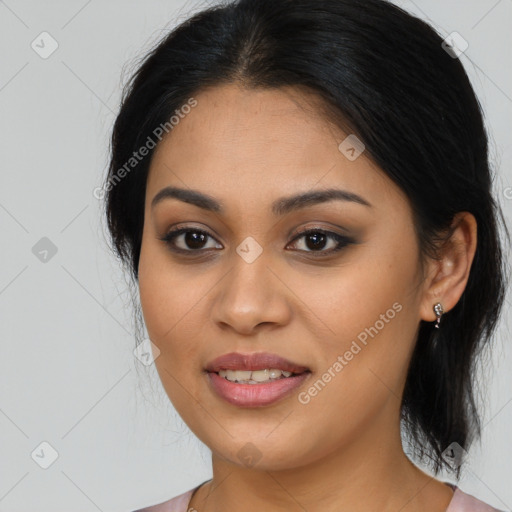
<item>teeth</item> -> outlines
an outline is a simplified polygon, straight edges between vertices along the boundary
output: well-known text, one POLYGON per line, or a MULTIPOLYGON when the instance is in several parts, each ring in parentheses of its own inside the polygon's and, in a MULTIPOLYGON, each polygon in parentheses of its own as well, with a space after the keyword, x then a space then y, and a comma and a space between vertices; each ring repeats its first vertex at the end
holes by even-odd
POLYGON ((261 370, 253 371, 235 370, 219 370, 218 375, 232 382, 241 382, 250 384, 254 384, 262 382, 268 382, 282 378, 291 376, 292 372, 276 369, 265 369, 261 370))
POLYGON ((245 380, 249 380, 251 377, 251 371, 244 371, 238 370, 233 372, 234 376, 235 379, 239 381, 245 380))
POLYGON ((268 381, 270 378, 269 373, 270 375, 270 371, 266 369, 263 370, 253 371, 252 370, 251 379, 257 382, 261 382, 268 381))

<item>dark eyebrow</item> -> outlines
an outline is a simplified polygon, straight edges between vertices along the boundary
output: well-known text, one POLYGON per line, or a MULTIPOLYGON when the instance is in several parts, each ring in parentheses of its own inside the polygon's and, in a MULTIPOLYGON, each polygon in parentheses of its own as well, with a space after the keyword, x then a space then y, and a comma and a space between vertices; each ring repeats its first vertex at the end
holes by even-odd
POLYGON ((360 196, 354 193, 345 190, 337 189, 326 189, 324 190, 314 190, 283 198, 276 200, 272 206, 272 212, 276 215, 282 215, 301 208, 325 202, 336 200, 354 202, 369 207, 373 207, 370 203, 360 196))
POLYGON ((151 203, 151 208, 153 208, 159 203, 165 199, 175 198, 179 200, 196 206, 203 209, 216 212, 222 212, 222 206, 217 200, 212 197, 194 190, 188 189, 183 189, 169 186, 162 189, 155 195, 151 203))
MULTIPOLYGON (((278 199, 272 205, 272 212, 276 215, 282 215, 298 209, 317 204, 330 201, 337 200, 354 202, 369 207, 373 207, 370 203, 360 196, 351 192, 339 189, 327 189, 323 190, 314 190, 278 199)), ((173 198, 196 206, 203 209, 219 213, 223 213, 223 207, 217 200, 210 196, 194 190, 174 187, 165 187, 156 194, 151 203, 151 208, 165 199, 173 198)))

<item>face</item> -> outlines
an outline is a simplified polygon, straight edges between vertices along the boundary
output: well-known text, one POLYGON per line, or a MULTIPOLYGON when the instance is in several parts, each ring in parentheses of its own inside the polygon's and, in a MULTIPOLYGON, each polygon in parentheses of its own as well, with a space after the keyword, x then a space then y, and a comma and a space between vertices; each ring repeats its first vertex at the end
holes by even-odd
POLYGON ((420 260, 410 205, 400 189, 363 153, 352 150, 347 136, 323 118, 314 97, 294 89, 249 90, 227 85, 208 89, 193 97, 197 102, 161 142, 153 156, 147 183, 144 226, 139 269, 140 300, 149 337, 161 352, 154 363, 170 400, 189 427, 218 457, 238 465, 246 464, 248 454, 264 469, 294 468, 375 438, 383 442, 397 434, 400 399, 419 324, 422 295, 420 260), (253 383, 228 381, 250 379, 253 383), (325 196, 327 190, 339 191, 325 196))

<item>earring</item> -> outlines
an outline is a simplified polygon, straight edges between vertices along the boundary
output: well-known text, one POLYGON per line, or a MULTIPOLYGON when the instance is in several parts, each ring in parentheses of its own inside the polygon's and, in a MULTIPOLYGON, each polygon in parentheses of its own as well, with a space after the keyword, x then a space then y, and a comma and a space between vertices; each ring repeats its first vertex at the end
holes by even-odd
POLYGON ((438 301, 433 307, 434 312, 435 312, 437 318, 435 326, 435 328, 439 328, 440 321, 442 316, 444 312, 442 305, 438 301))

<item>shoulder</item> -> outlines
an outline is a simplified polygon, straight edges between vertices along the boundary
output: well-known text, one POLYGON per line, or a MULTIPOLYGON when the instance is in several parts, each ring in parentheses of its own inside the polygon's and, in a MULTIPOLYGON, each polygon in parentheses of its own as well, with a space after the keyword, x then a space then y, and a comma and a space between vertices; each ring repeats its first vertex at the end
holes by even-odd
POLYGON ((473 496, 464 492, 459 488, 453 485, 454 490, 454 494, 452 499, 446 512, 505 512, 495 508, 473 496))
POLYGON ((167 501, 140 509, 132 512, 187 512, 189 503, 192 495, 195 489, 194 488, 167 501))

